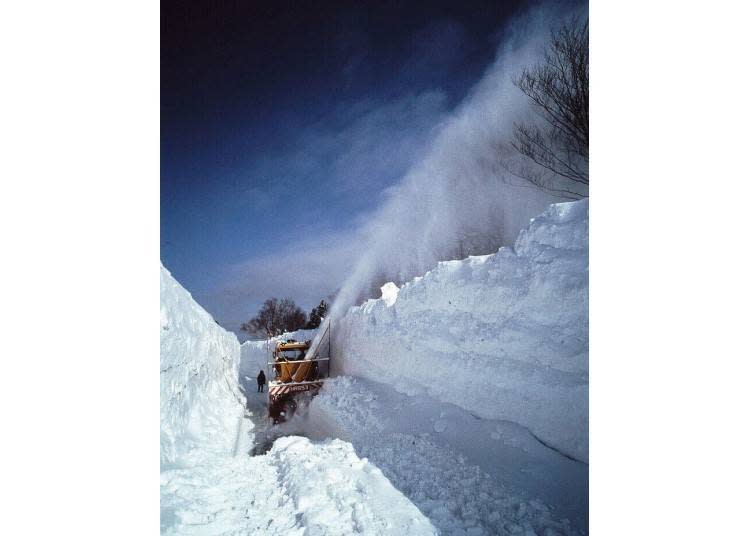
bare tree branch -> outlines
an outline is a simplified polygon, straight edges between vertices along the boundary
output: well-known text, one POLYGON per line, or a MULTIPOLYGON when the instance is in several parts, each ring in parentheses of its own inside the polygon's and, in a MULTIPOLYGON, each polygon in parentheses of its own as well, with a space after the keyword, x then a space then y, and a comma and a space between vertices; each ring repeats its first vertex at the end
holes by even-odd
POLYGON ((241 324, 240 329, 251 334, 262 334, 270 338, 288 332, 295 331, 304 327, 307 321, 306 315, 294 302, 291 298, 285 298, 281 300, 275 298, 271 298, 266 300, 256 316, 246 323, 241 324))
POLYGON ((589 83, 588 21, 571 20, 552 32, 550 43, 542 61, 534 67, 525 69, 515 81, 515 85, 530 99, 540 124, 515 124, 513 148, 538 165, 555 175, 555 181, 529 170, 508 171, 537 187, 553 193, 568 195, 578 198, 586 196, 588 191, 589 131, 588 93, 589 83))

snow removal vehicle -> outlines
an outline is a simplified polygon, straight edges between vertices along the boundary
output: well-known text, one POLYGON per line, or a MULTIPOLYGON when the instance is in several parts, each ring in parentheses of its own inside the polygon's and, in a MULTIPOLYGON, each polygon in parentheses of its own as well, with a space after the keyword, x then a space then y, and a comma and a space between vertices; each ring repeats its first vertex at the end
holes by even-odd
POLYGON ((271 348, 271 358, 267 363, 268 370, 267 377, 272 378, 269 382, 268 388, 269 404, 269 416, 275 424, 282 422, 291 417, 297 409, 297 403, 295 399, 301 396, 309 397, 315 396, 323 385, 324 381, 330 376, 330 324, 325 321, 323 333, 312 341, 299 342, 292 339, 277 343, 271 348))

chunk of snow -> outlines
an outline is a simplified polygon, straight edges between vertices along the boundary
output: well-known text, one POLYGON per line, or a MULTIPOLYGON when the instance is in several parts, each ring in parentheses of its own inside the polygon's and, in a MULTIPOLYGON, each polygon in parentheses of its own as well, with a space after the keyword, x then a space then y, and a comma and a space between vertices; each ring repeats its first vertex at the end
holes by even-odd
POLYGON ((391 282, 387 282, 380 288, 381 292, 381 298, 385 303, 387 307, 391 307, 397 300, 399 291, 399 287, 395 283, 391 282))

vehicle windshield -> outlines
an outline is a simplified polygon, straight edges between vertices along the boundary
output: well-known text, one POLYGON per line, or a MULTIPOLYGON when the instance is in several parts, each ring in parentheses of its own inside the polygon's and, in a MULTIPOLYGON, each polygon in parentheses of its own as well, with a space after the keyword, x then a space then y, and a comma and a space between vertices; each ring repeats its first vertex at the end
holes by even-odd
POLYGON ((279 353, 279 357, 285 358, 289 360, 297 360, 301 359, 304 355, 304 351, 298 350, 281 350, 279 353))

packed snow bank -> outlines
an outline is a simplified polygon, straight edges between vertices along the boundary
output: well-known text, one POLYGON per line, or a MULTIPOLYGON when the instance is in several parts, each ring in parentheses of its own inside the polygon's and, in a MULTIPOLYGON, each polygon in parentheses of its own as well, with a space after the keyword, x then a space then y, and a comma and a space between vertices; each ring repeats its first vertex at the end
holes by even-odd
POLYGON ((235 336, 221 328, 208 313, 195 302, 187 291, 161 265, 161 341, 160 346, 161 376, 160 418, 161 422, 161 467, 187 463, 188 454, 195 449, 208 449, 219 454, 232 455, 242 431, 245 401, 237 382, 240 357, 240 346, 235 336))
POLYGON ((539 440, 578 460, 588 460, 588 200, 553 205, 520 233, 514 248, 504 247, 494 254, 440 263, 435 269, 403 285, 396 293, 391 285, 384 286, 383 297, 352 308, 336 324, 334 332, 335 359, 332 364, 336 372, 390 383, 400 392, 413 395, 426 394, 465 409, 481 418, 511 421, 528 428, 539 440))
POLYGON ((365 459, 360 459, 355 453, 351 444, 336 439, 314 446, 308 439, 300 437, 285 437, 277 440, 268 455, 278 470, 286 492, 294 498, 294 503, 308 534, 434 534, 436 530, 422 513, 385 478, 380 470, 365 459))
POLYGON ((426 517, 385 478, 380 470, 367 461, 358 457, 350 444, 336 439, 315 445, 303 437, 285 437, 277 440, 269 453, 263 456, 216 459, 215 463, 163 472, 161 477, 162 493, 162 534, 306 534, 347 535, 351 534, 380 535, 433 535, 438 533, 426 517))

